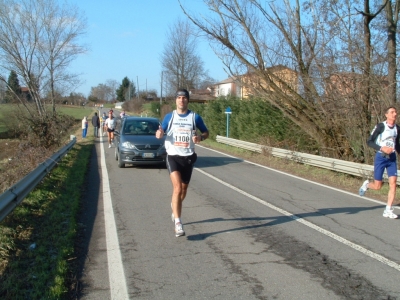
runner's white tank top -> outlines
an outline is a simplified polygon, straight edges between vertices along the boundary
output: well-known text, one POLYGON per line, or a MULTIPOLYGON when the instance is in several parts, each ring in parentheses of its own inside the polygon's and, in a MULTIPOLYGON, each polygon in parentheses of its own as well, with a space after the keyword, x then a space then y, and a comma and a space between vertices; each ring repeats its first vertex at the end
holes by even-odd
POLYGON ((385 146, 394 148, 395 146, 395 142, 397 135, 397 127, 395 124, 393 128, 390 128, 386 122, 383 122, 383 123, 385 127, 384 131, 380 134, 379 135, 376 142, 380 147, 385 146))
POLYGON ((188 156, 193 154, 195 150, 195 145, 192 139, 193 133, 196 129, 195 124, 195 113, 191 112, 185 117, 180 117, 178 113, 174 110, 166 132, 167 136, 165 142, 165 147, 168 155, 173 155, 188 156))

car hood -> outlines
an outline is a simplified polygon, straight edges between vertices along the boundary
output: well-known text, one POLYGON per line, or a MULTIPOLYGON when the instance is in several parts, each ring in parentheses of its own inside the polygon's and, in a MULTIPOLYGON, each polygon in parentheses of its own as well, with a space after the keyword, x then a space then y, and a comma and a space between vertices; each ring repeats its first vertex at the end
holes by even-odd
POLYGON ((153 135, 121 135, 120 137, 120 141, 121 143, 125 142, 129 142, 133 144, 151 144, 153 145, 157 144, 159 145, 163 145, 165 140, 165 135, 163 138, 159 139, 157 138, 153 135))

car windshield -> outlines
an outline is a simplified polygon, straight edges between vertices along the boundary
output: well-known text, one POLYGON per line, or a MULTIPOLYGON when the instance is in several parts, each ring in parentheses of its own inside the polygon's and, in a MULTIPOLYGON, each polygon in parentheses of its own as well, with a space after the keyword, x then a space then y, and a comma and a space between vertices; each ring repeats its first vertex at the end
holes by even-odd
POLYGON ((156 132, 158 128, 159 124, 157 121, 149 121, 145 120, 147 121, 129 121, 125 122, 123 130, 123 134, 132 135, 154 135, 156 132))

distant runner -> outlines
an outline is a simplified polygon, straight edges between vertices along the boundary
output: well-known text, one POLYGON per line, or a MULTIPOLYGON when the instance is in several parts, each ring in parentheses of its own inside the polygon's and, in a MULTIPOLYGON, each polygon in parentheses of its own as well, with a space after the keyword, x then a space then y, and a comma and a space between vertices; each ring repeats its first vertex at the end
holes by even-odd
POLYGON ((115 118, 113 116, 113 112, 114 111, 110 110, 109 115, 105 122, 105 125, 107 129, 108 138, 109 148, 111 148, 111 145, 115 143, 113 143, 114 139, 114 132, 116 124, 115 118))

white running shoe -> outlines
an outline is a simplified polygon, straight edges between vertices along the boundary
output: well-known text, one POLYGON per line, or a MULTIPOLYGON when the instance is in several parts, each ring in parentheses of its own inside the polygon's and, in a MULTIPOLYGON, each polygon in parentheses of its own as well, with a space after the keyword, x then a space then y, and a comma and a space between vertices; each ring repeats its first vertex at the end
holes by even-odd
POLYGON ((176 223, 175 226, 175 236, 178 237, 183 236, 185 235, 185 231, 183 229, 183 225, 180 223, 176 223))
POLYGON ((399 217, 397 215, 393 213, 393 209, 389 210, 385 209, 383 213, 383 217, 389 218, 391 219, 395 219, 399 217))
POLYGON ((108 148, 111 148, 111 144, 110 143, 108 148))
POLYGON ((362 185, 359 190, 359 194, 360 196, 364 196, 365 192, 367 191, 368 187, 367 187, 369 182, 367 179, 362 185))

